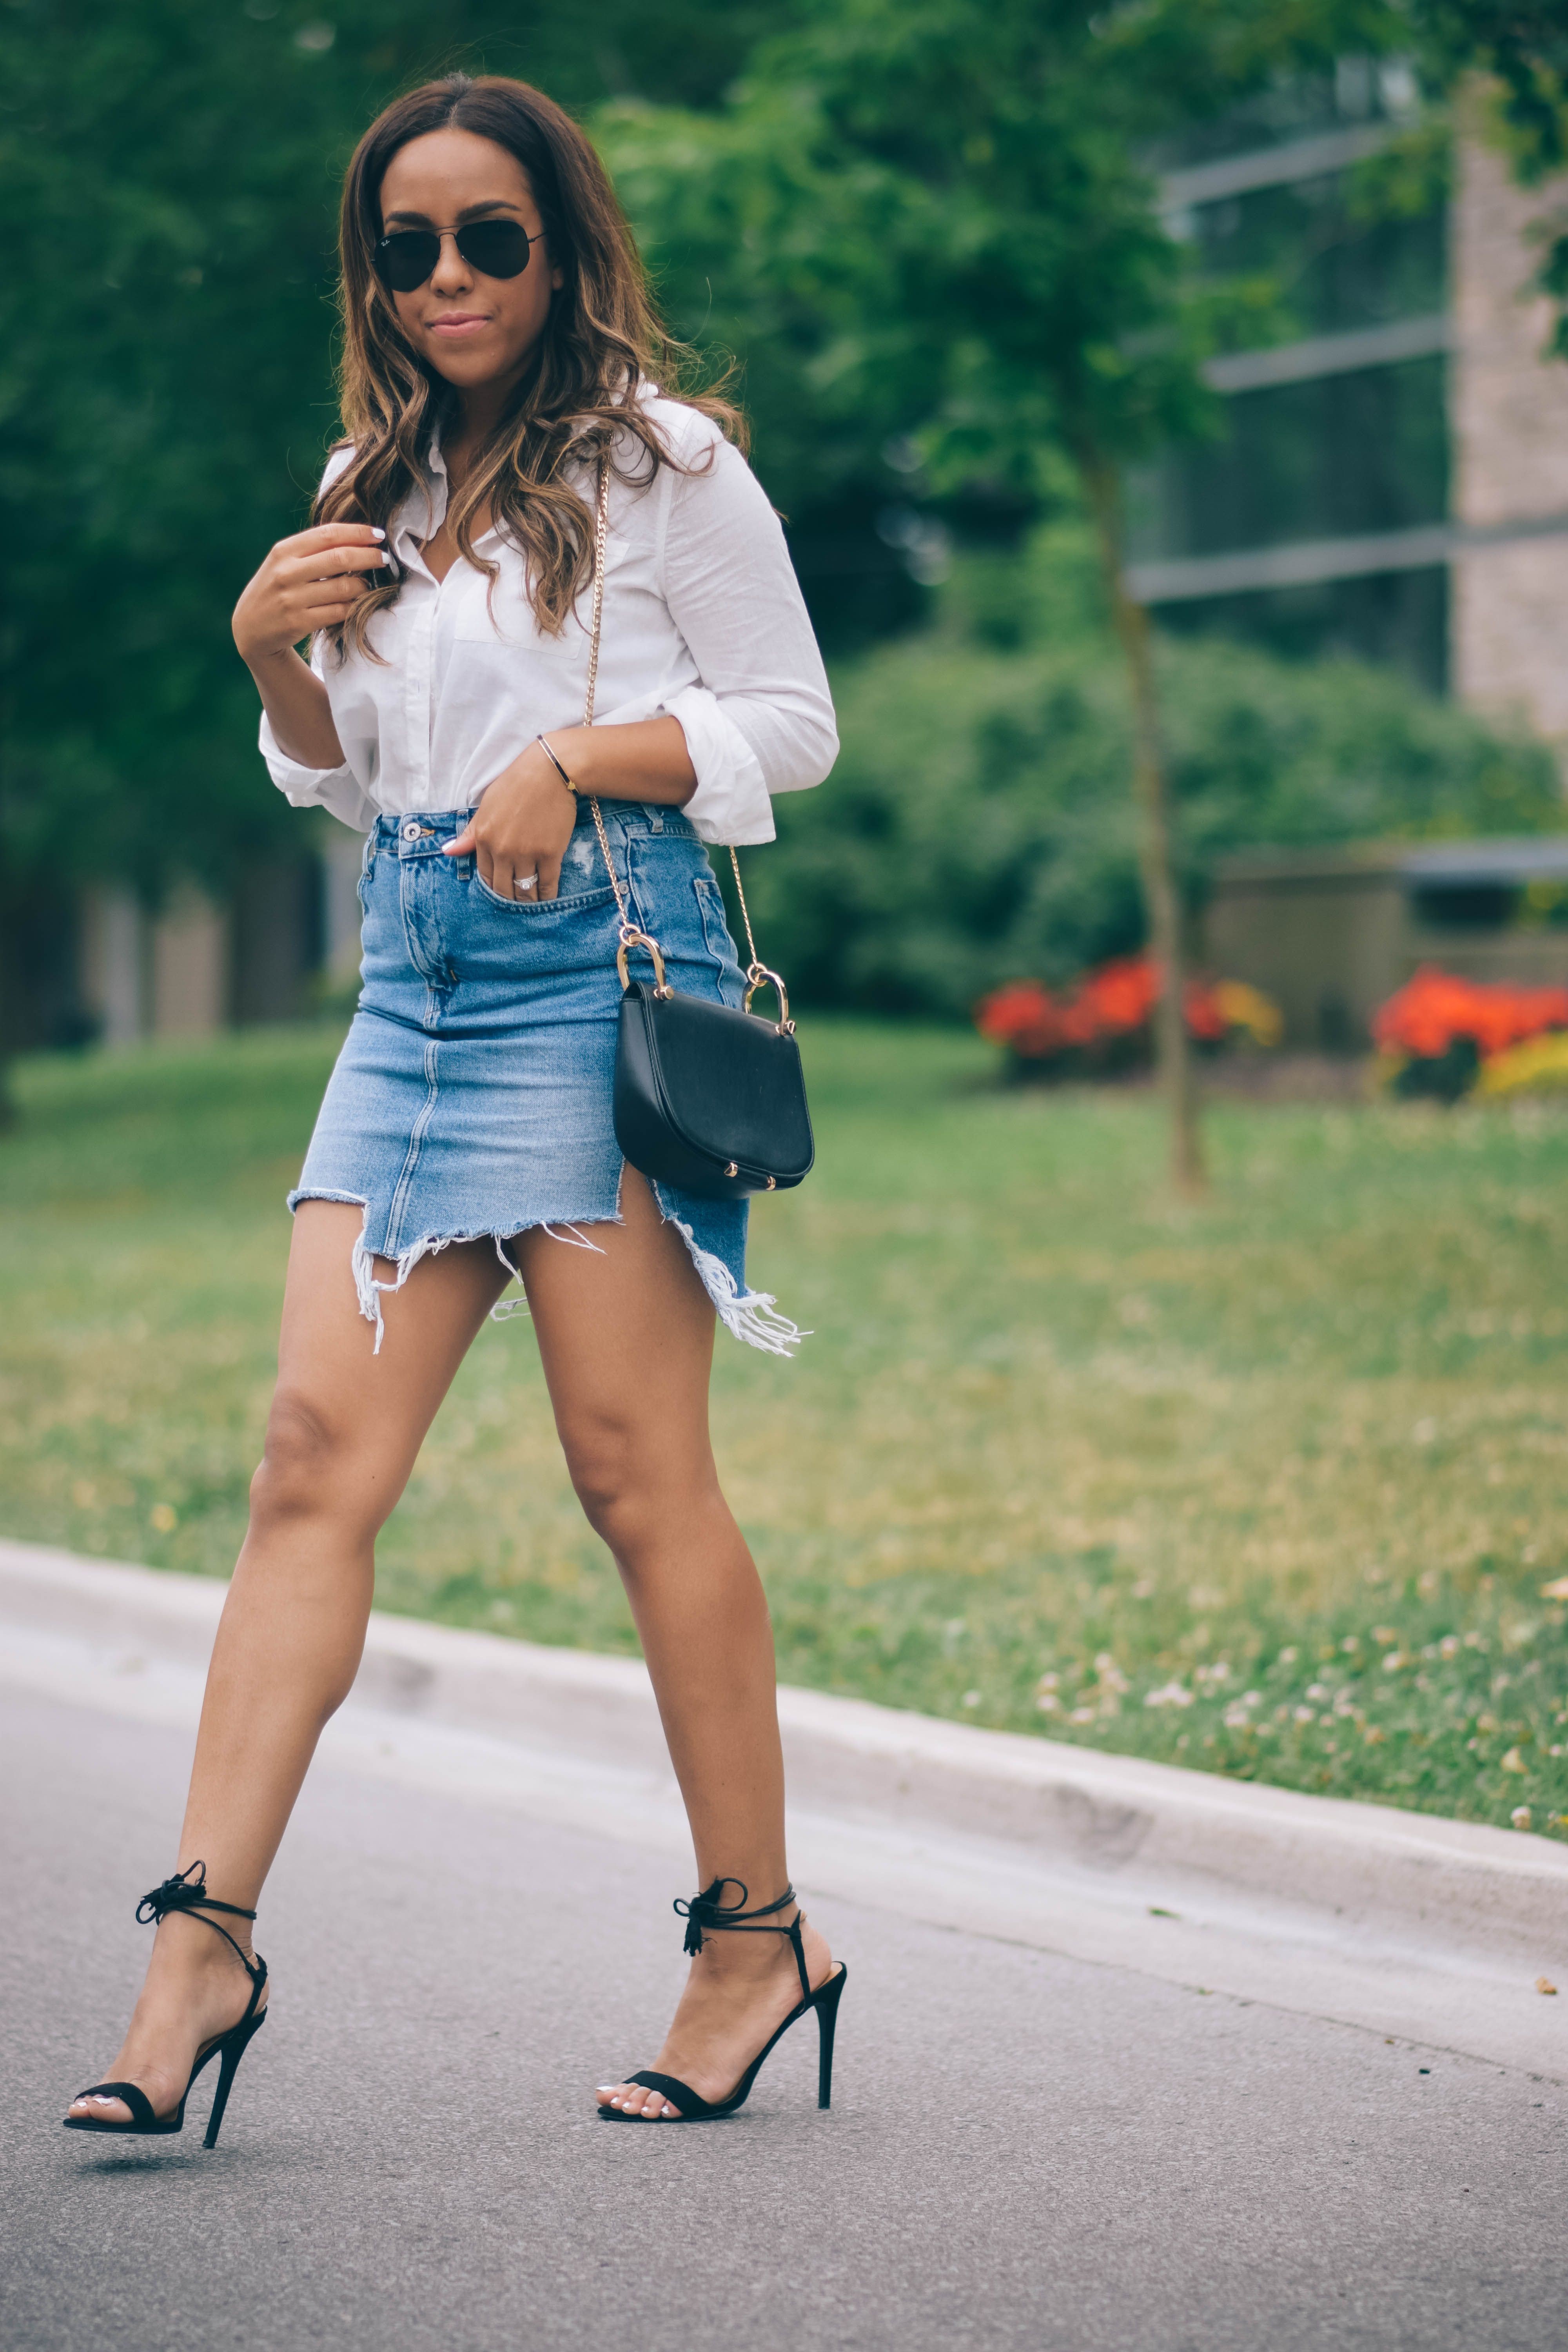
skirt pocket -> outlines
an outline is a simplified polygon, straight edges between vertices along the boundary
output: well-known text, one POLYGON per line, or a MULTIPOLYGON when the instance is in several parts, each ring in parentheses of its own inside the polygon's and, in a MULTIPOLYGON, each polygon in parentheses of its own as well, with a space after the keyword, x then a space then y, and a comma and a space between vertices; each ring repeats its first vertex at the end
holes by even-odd
POLYGON ((487 885, 476 869, 471 883, 481 899, 505 915, 532 921, 553 915, 566 916, 574 912, 599 908, 615 902, 615 892, 607 882, 588 890, 579 890, 551 899, 540 900, 533 893, 522 898, 504 898, 487 885))

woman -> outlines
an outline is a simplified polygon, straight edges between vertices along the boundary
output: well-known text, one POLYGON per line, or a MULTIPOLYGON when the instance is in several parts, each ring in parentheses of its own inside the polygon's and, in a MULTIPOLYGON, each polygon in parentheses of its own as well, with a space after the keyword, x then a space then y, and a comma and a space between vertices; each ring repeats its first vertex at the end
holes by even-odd
POLYGON ((158 1927, 146 1980, 110 2079, 74 2101, 67 2124, 100 2132, 178 2130, 193 2070, 221 2057, 208 2145, 268 1990, 248 1927, 321 1730, 354 1680, 372 1599, 374 1544, 464 1354, 515 1271, 524 1285, 573 1483, 623 1574, 689 1813, 702 1894, 682 1906, 693 1966, 655 2069, 596 2090, 606 2120, 689 2120, 741 2101, 771 2036, 816 2009, 827 2062, 842 1972, 797 1908, 787 1874, 771 1630, 758 1576, 716 1481, 706 1418, 715 1314, 743 1339, 784 1353, 800 1335, 744 1282, 745 1206, 656 1192, 619 1159, 610 1124, 619 918, 589 799, 598 795, 615 874, 681 989, 735 1003, 744 985, 702 842, 771 839, 770 793, 819 782, 837 751, 825 677, 775 520, 711 401, 661 395, 669 360, 606 176, 565 114, 522 83, 453 76, 399 100, 371 127, 349 167, 342 215, 344 443, 328 465, 310 529, 274 548, 238 601, 233 632, 263 700, 262 749, 284 794, 365 829, 363 992, 297 1189, 276 1389, 247 1528, 212 1656, 177 1869, 140 1907, 158 1927), (575 724, 590 677, 595 528, 601 492, 608 498, 596 725, 575 724))

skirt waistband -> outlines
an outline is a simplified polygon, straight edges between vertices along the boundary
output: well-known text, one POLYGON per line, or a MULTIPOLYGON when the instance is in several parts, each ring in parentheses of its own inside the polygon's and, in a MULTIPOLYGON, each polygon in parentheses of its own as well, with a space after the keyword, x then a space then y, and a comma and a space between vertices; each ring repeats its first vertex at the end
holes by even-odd
MULTIPOLYGON (((463 830, 474 812, 470 809, 382 814, 372 830, 370 844, 374 852, 385 851, 405 858, 440 854, 445 845, 463 830)), ((691 823, 678 809, 667 805, 601 799, 600 810, 613 843, 637 838, 671 837, 690 840, 698 837, 691 823)), ((593 813, 586 798, 580 799, 574 830, 593 829, 593 813)))

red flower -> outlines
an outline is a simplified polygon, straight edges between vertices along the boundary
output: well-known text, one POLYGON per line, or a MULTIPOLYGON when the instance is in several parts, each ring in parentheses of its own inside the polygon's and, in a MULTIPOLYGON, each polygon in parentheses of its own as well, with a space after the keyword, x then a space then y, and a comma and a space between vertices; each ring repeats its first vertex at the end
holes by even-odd
MULTIPOLYGON (((1161 982, 1152 958, 1142 955, 1111 960, 1080 979, 1069 993, 1058 995, 1036 981, 1011 982, 983 999, 975 1007, 974 1017, 980 1033, 1024 1060, 1048 1060, 1075 1048, 1091 1049, 1145 1031, 1159 999, 1161 982)), ((1211 982, 1190 979, 1185 987, 1185 1016, 1190 1034, 1203 1042, 1220 1042, 1233 1027, 1211 982)))
POLYGON ((1079 985, 1077 1002, 1096 1034, 1125 1034, 1140 1029, 1150 1017, 1159 996, 1159 983, 1152 959, 1141 956, 1112 960, 1087 976, 1079 985))
POLYGON ((1372 1027, 1378 1046, 1418 1059, 1440 1058, 1459 1040, 1472 1041, 1483 1059, 1546 1032, 1568 1028, 1568 989, 1549 986, 1531 987, 1507 982, 1480 982, 1425 966, 1379 1010, 1372 1027))
POLYGON ((1026 1059, 1044 1059, 1067 1044, 1059 1009, 1049 992, 1039 982, 1020 982, 1006 984, 982 1000, 975 1008, 974 1020, 982 1034, 1026 1059))

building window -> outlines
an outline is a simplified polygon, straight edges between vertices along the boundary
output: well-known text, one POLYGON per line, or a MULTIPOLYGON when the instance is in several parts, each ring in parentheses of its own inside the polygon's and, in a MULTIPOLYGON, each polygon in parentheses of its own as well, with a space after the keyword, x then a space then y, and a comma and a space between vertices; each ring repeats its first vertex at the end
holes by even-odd
POLYGON ((1129 546, 1135 561, 1184 557, 1403 530, 1444 520, 1447 509, 1448 443, 1444 358, 1433 356, 1237 393, 1226 399, 1224 439, 1175 448, 1131 488, 1129 546))
POLYGON ((1346 656, 1397 669, 1429 691, 1441 694, 1447 688, 1449 577, 1447 566, 1432 565, 1418 569, 1173 603, 1157 608, 1161 625, 1175 635, 1223 635, 1295 659, 1346 656))

